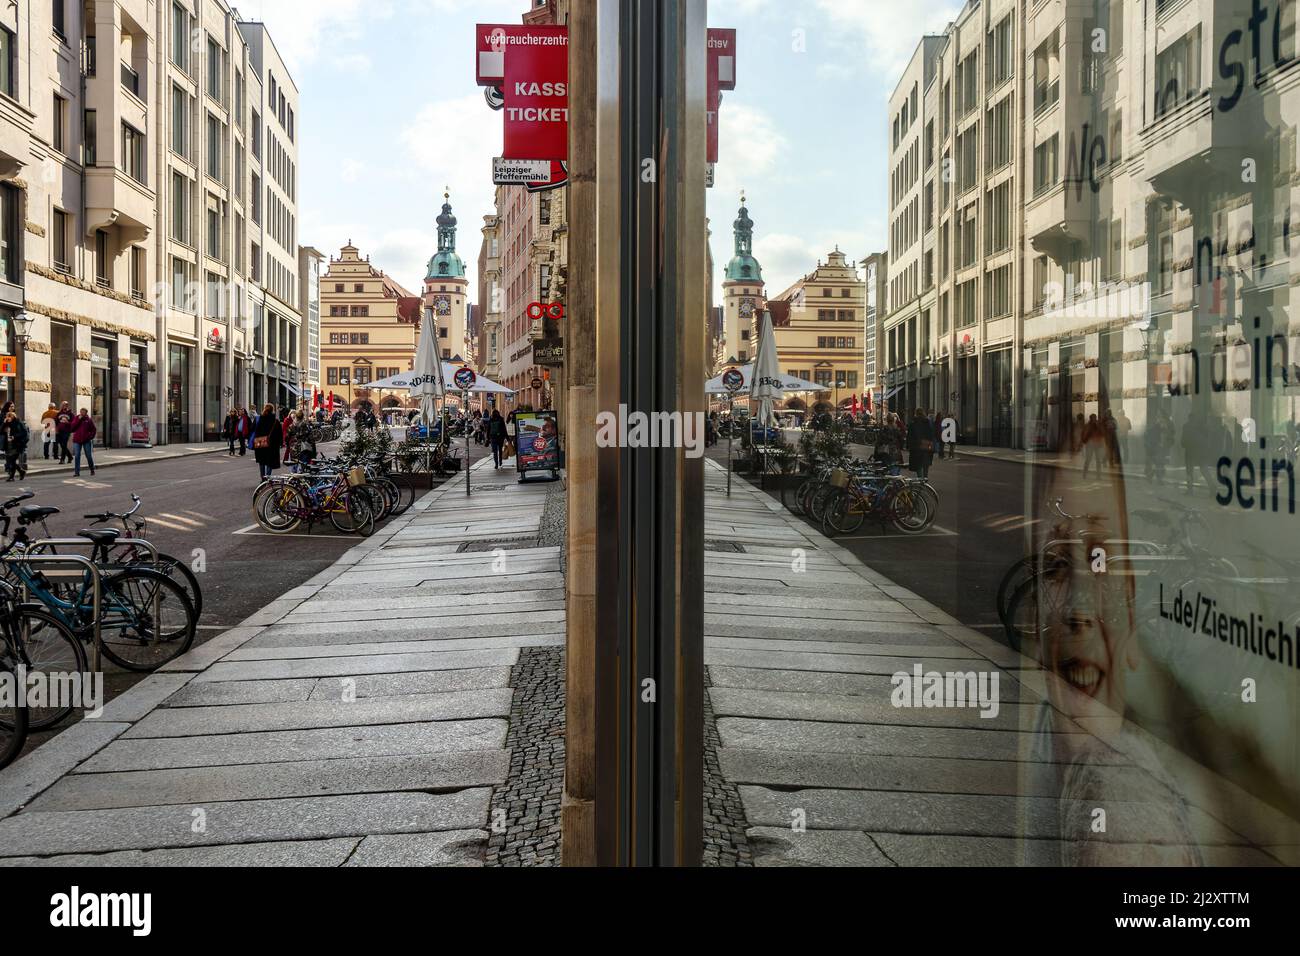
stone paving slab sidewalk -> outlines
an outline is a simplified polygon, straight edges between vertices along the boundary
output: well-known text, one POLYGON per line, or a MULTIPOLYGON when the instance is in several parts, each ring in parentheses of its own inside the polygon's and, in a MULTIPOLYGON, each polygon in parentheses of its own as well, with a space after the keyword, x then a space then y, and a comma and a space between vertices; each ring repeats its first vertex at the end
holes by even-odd
POLYGON ((548 485, 516 483, 513 470, 494 472, 487 460, 475 466, 475 494, 466 500, 463 481, 452 481, 418 500, 409 512, 360 542, 332 566, 111 702, 102 720, 83 720, 0 773, 0 865, 481 865, 485 857, 495 790, 506 783, 511 759, 506 744, 512 701, 511 672, 523 649, 563 645, 564 613, 558 546, 511 551, 458 550, 467 543, 539 534, 548 485))
POLYGON ((1206 864, 1300 863, 1300 825, 1135 728, 1140 747, 1120 753, 1058 711, 1051 735, 1038 729, 1049 703, 1048 686, 1056 677, 881 575, 745 481, 735 481, 727 498, 724 467, 706 459, 705 540, 716 544, 705 555, 705 659, 721 776, 740 796, 754 865, 1002 865, 1061 862, 1080 851, 1080 841, 1104 841, 1115 863, 1169 864, 1184 858, 1190 844, 1206 864), (982 719, 974 708, 895 708, 890 676, 920 663, 924 670, 998 673, 1000 705, 996 719, 982 719), (1087 753, 1088 766, 1107 781, 1108 832, 1089 834, 1092 805, 1080 806, 1064 796, 1059 782, 1067 770, 1052 753, 1087 753), (1187 804, 1186 829, 1172 828, 1150 765, 1158 761, 1187 804), (716 542, 741 545, 742 552, 722 549, 716 542))

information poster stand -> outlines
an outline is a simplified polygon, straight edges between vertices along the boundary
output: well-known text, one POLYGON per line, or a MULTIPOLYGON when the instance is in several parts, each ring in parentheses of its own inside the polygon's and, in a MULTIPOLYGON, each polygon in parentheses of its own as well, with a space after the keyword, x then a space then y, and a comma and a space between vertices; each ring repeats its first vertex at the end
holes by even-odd
POLYGON ((557 417, 555 410, 516 413, 516 464, 520 482, 533 480, 538 473, 549 473, 549 477, 541 480, 558 480, 560 467, 559 452, 559 435, 557 417))

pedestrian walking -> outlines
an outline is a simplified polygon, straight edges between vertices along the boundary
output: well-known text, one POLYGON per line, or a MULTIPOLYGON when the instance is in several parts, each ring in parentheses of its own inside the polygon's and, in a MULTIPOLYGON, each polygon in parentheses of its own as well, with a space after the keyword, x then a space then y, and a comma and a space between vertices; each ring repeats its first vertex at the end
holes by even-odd
POLYGON ((239 422, 239 417, 236 409, 230 408, 224 421, 221 434, 228 442, 228 456, 235 456, 235 444, 237 437, 239 422))
POLYGON ((55 419, 58 413, 57 406, 51 402, 46 411, 42 413, 41 420, 42 430, 44 459, 50 459, 52 454, 56 454, 57 444, 55 434, 55 419))
POLYGON ((1166 416, 1162 413, 1158 413, 1148 421, 1144 436, 1144 448, 1146 455, 1146 466, 1145 473, 1147 478, 1157 484, 1164 484, 1166 462, 1165 460, 1172 435, 1166 428, 1166 416))
POLYGON ((1084 455, 1083 476, 1087 477, 1090 467, 1094 466, 1097 477, 1101 477, 1102 465, 1102 455, 1105 445, 1105 435, 1104 430, 1095 413, 1092 413, 1084 425, 1081 432, 1080 445, 1084 455))
POLYGON ((246 447, 251 440, 253 427, 253 423, 246 408, 241 406, 237 411, 238 421, 236 427, 236 434, 239 447, 238 454, 243 457, 246 453, 246 447))
POLYGON ((283 443, 283 428, 276 415, 275 407, 268 402, 262 410, 253 431, 253 443, 254 455, 259 467, 259 474, 262 479, 270 478, 274 470, 280 467, 280 454, 283 443))
POLYGON ((29 439, 28 428, 12 408, 4 416, 0 429, 3 439, 7 479, 10 483, 15 480, 15 473, 20 478, 25 478, 27 471, 24 457, 29 439))
POLYGON ((288 423, 285 461, 295 473, 300 471, 302 466, 312 461, 316 456, 316 448, 313 436, 313 428, 301 412, 294 412, 288 423))
POLYGON ((1128 441, 1133 427, 1131 421, 1121 409, 1116 417, 1115 441, 1116 449, 1116 463, 1121 469, 1128 458, 1128 441))
POLYGON ((959 426, 957 421, 951 413, 944 413, 942 419, 937 439, 942 442, 941 447, 941 454, 945 454, 949 461, 955 457, 955 450, 956 438, 959 431, 959 426))
POLYGON ((1103 432, 1107 466, 1113 470, 1117 465, 1119 460, 1118 441, 1118 423, 1111 409, 1107 408, 1101 419, 1101 425, 1103 432))
POLYGON ((69 448, 69 442, 71 438, 73 429, 73 423, 76 417, 67 401, 63 401, 55 417, 55 434, 59 455, 59 464, 64 464, 72 461, 72 454, 69 448))
POLYGON ((15 402, 11 400, 3 403, 0 407, 0 454, 6 454, 8 445, 4 425, 10 413, 16 410, 15 402))
POLYGON ((917 408, 907 430, 907 441, 909 457, 909 467, 920 478, 924 480, 927 476, 934 450, 934 435, 932 423, 923 409, 917 408))
POLYGON ((74 469, 74 477, 80 477, 81 460, 84 453, 91 475, 95 475, 95 466, 93 456, 93 447, 97 432, 97 428, 87 408, 82 407, 73 421, 70 433, 71 440, 75 452, 74 469))
POLYGON ((494 464, 494 469, 500 469, 503 459, 503 447, 509 435, 509 430, 505 420, 498 410, 494 410, 488 424, 488 441, 492 449, 494 464))

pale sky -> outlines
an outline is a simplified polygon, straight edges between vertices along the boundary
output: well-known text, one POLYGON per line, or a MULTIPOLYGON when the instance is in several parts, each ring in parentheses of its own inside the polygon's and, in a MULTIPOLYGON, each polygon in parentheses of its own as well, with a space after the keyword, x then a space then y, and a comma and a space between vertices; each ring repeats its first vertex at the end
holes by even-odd
MULTIPOLYGON (((473 290, 482 217, 492 211, 491 158, 501 152, 502 117, 488 108, 474 80, 474 23, 518 22, 528 0, 235 0, 241 16, 266 22, 300 89, 300 241, 333 256, 349 239, 397 281, 416 292, 436 246, 436 217, 447 185, 459 224, 458 251, 467 263, 473 290)), ((737 28, 737 88, 724 96, 720 120, 720 159, 708 204, 718 276, 732 252, 731 226, 743 187, 755 226, 755 254, 763 267, 769 294, 776 294, 837 245, 855 260, 884 248, 887 234, 886 101, 922 33, 940 31, 961 7, 952 0, 914 0, 902 5, 881 0, 715 0, 709 4, 709 26, 737 28)))

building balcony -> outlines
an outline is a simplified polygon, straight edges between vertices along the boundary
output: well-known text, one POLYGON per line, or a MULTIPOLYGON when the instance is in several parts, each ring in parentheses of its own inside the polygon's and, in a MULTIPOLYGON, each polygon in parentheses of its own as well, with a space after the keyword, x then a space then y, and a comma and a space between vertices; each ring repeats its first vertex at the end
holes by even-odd
POLYGON ((126 243, 142 242, 150 234, 154 220, 155 199, 154 192, 116 167, 99 166, 86 168, 86 233, 89 237, 98 229, 116 226, 120 228, 126 243))
POLYGON ((1144 151, 1143 170, 1157 192, 1190 205, 1196 197, 1215 189, 1240 189, 1242 162, 1251 152, 1249 144, 1258 142, 1262 133, 1270 128, 1270 121, 1257 114, 1257 94, 1250 105, 1245 97, 1232 112, 1215 114, 1213 93, 1203 92, 1169 106, 1139 134, 1144 151))
POLYGON ((35 116, 19 103, 4 96, 0 96, 0 178, 11 178, 19 174, 20 170, 30 164, 30 137, 35 116))
POLYGON ((1093 195, 1087 182, 1066 182, 1062 181, 1038 193, 1027 202, 1025 209, 1025 233, 1036 250, 1060 261, 1067 257, 1076 243, 1090 243, 1092 233, 1093 195))

